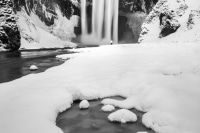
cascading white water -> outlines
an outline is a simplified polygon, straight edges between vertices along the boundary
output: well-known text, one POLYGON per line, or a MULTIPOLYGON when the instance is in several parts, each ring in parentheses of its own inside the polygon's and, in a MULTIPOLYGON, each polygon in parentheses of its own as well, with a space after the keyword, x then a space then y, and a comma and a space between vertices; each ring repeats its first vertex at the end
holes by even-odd
POLYGON ((89 44, 109 44, 112 39, 114 43, 118 43, 118 16, 119 0, 93 0, 92 3, 92 26, 91 33, 88 32, 88 28, 87 13, 87 0, 81 0, 81 19, 82 35, 81 39, 82 43, 89 44))

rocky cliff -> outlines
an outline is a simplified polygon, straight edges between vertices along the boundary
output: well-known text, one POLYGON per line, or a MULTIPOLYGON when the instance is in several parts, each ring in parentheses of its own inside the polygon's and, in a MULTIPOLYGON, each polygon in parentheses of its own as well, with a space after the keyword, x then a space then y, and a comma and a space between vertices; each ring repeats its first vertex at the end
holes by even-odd
MULTIPOLYGON (((80 34, 80 4, 79 6, 80 0, 0 0, 0 41, 1 39, 0 45, 1 49, 8 50, 16 50, 20 48, 32 49, 43 48, 66 47, 73 47, 76 45, 70 42, 76 35, 80 34), (21 35, 21 42, 20 39, 20 33, 21 35)), ((175 42, 186 41, 184 42, 193 41, 191 42, 199 41, 199 36, 198 31, 200 30, 198 25, 199 23, 199 2, 196 0, 189 1, 189 0, 139 0, 120 0, 119 7, 119 41, 122 43, 129 43, 138 42, 138 37, 140 42, 175 42)), ((88 12, 90 12, 91 8, 88 8, 88 12)), ((91 2, 92 4, 92 0, 87 0, 91 2)))
POLYGON ((14 7, 13 7, 18 19, 18 23, 21 34, 22 39, 21 42, 21 49, 25 48, 26 49, 50 48, 61 47, 73 47, 76 45, 72 43, 71 44, 71 39, 75 37, 75 28, 78 27, 79 15, 79 6, 77 1, 75 0, 12 0, 14 4, 14 7))
POLYGON ((141 32, 139 41, 145 43, 152 43, 156 42, 156 43, 160 42, 164 43, 164 42, 177 43, 192 42, 192 43, 200 41, 200 36, 199 32, 200 28, 200 2, 197 0, 172 0, 174 1, 168 0, 159 0, 159 1, 150 13, 145 21, 145 22, 142 27, 142 32, 141 32))
POLYGON ((17 21, 15 15, 13 11, 13 3, 9 0, 0 0, 0 51, 3 50, 10 51, 14 51, 19 49, 20 45, 20 41, 21 37, 20 36, 20 32, 17 25, 17 21))
POLYGON ((119 39, 121 43, 137 43, 141 31, 141 27, 145 19, 150 12, 153 8, 157 2, 159 0, 120 0, 119 7, 119 39))

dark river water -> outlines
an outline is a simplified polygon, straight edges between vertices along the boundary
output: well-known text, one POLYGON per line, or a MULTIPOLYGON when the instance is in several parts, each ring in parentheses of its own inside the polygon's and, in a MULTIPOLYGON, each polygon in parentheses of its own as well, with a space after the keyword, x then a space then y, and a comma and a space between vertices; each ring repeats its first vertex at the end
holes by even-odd
MULTIPOLYGON (((124 124, 112 122, 109 121, 107 117, 112 112, 105 112, 101 111, 102 106, 101 102, 100 104, 101 100, 96 100, 98 101, 90 101, 90 108, 86 110, 80 110, 79 107, 79 102, 81 101, 76 101, 69 110, 67 110, 64 112, 58 115, 56 123, 57 123, 57 126, 61 128, 64 132, 65 133, 134 133, 141 132, 156 133, 150 129, 145 127, 142 123, 142 117, 144 113, 136 110, 135 109, 131 109, 131 111, 135 113, 137 115, 138 119, 135 123, 128 123, 124 124)), ((116 99, 120 99, 117 97, 113 98, 116 99)))
POLYGON ((0 52, 0 83, 8 82, 16 79, 29 74, 34 73, 38 73, 43 72, 47 69, 55 66, 60 65, 65 62, 64 61, 58 60, 56 57, 56 55, 71 53, 67 50, 62 49, 58 50, 38 50, 30 51, 12 52, 0 52), (31 65, 35 65, 38 66, 39 69, 36 71, 30 71, 29 69, 31 65))

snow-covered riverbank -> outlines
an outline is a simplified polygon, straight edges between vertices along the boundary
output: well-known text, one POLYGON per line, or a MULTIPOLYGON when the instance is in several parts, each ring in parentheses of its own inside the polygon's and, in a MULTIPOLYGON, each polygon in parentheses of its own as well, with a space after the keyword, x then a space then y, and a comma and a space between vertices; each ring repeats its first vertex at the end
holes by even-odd
POLYGON ((200 130, 200 117, 199 113, 200 109, 198 102, 200 99, 200 61, 200 46, 197 44, 144 44, 140 45, 127 45, 103 46, 98 48, 80 49, 81 53, 69 55, 59 56, 64 58, 68 57, 72 59, 59 66, 49 69, 43 73, 33 75, 29 75, 14 81, 6 83, 0 85, 0 132, 5 133, 63 133, 55 124, 57 113, 63 111, 71 106, 74 99, 94 99, 117 95, 127 97, 125 101, 104 100, 104 103, 109 103, 122 108, 135 108, 147 112, 143 117, 143 123, 157 132, 162 133, 177 133, 181 132, 190 133, 198 133, 200 130))

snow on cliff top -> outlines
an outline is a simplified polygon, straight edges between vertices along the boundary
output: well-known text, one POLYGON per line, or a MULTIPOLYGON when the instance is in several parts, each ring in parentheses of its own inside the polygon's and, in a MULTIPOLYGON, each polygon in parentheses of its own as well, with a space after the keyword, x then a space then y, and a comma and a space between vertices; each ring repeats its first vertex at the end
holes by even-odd
POLYGON ((199 91, 200 83, 200 48, 199 44, 150 44, 146 45, 130 45, 104 46, 97 48, 87 49, 85 52, 78 54, 62 65, 49 69, 42 73, 29 75, 8 83, 0 84, 0 132, 5 133, 63 133, 55 124, 56 115, 60 112, 70 107, 74 99, 94 99, 118 95, 127 98, 123 101, 112 100, 109 104, 126 109, 135 108, 146 112, 143 117, 142 120, 145 125, 160 133, 198 133, 200 130, 200 116, 199 112, 200 108, 200 89, 199 91))
POLYGON ((32 49, 51 48, 58 48, 71 47, 75 47, 78 45, 77 44, 70 42, 73 37, 75 37, 74 31, 74 27, 77 26, 78 21, 78 17, 76 16, 72 16, 69 21, 67 18, 63 17, 59 10, 57 8, 57 18, 54 25, 48 27, 45 23, 41 21, 37 15, 35 13, 31 12, 30 16, 23 10, 19 12, 17 12, 18 20, 18 24, 20 29, 21 35, 21 45, 20 49, 32 49))
POLYGON ((139 42, 146 43, 164 43, 162 42, 171 43, 195 43, 200 41, 200 33, 199 35, 200 27, 200 1, 198 0, 159 0, 158 2, 152 11, 148 16, 145 23, 143 24, 142 28, 142 32, 139 39, 139 42), (174 15, 170 16, 177 21, 181 25, 175 33, 171 33, 171 34, 165 37, 159 38, 159 35, 161 31, 159 16, 160 13, 166 13, 170 12, 174 15), (194 15, 194 14, 194 10, 198 12, 195 16, 198 16, 191 22, 191 16, 194 15))

